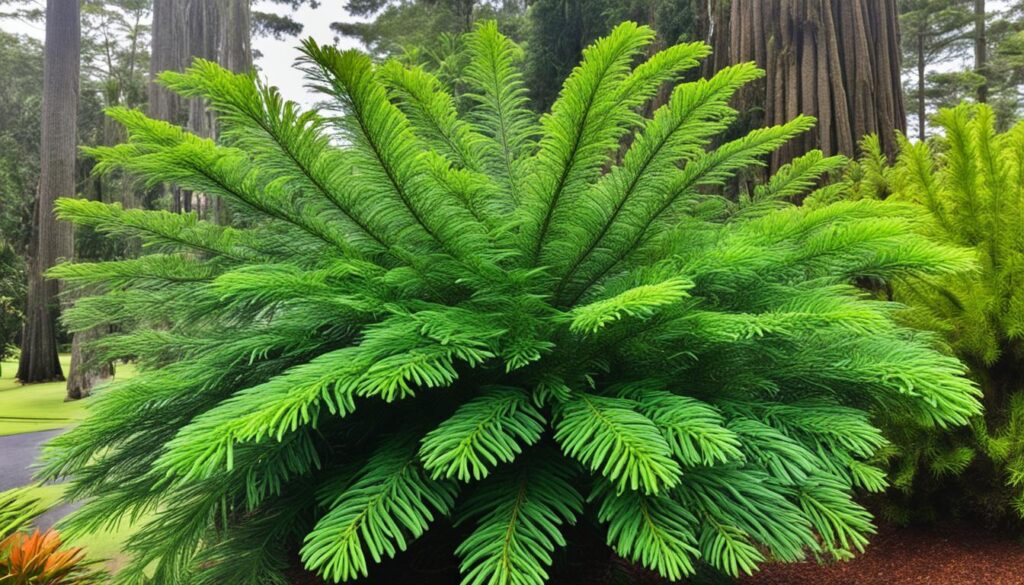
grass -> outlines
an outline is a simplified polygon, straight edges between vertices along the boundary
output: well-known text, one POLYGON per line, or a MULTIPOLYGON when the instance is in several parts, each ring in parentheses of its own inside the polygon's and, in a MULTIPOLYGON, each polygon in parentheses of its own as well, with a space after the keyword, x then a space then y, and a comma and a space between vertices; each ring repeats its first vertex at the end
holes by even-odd
MULTIPOLYGON (((123 522, 113 530, 107 531, 100 531, 75 538, 61 539, 66 546, 81 547, 85 553, 86 560, 102 563, 104 568, 113 573, 122 567, 128 561, 128 556, 122 552, 123 546, 126 541, 135 531, 136 527, 148 521, 150 517, 143 517, 135 524, 130 524, 123 522)), ((58 504, 63 494, 65 486, 59 484, 35 485, 29 491, 32 497, 38 498, 41 505, 48 509, 58 504)))
MULTIPOLYGON (((23 385, 19 384, 14 378, 17 368, 17 362, 4 361, 2 365, 2 376, 0 376, 0 436, 64 428, 84 418, 87 400, 65 401, 66 391, 65 382, 57 382, 23 385)), ((131 376, 135 374, 134 364, 118 364, 116 368, 116 380, 131 376)), ((63 353, 60 357, 65 374, 69 371, 70 355, 63 353)))
MULTIPOLYGON (((64 428, 75 424, 85 416, 88 399, 65 402, 66 382, 57 382, 22 385, 13 378, 17 368, 17 362, 4 361, 0 367, 0 436, 64 428)), ((127 560, 127 555, 122 552, 123 544, 139 525, 146 522, 149 518, 140 518, 135 525, 124 523, 110 531, 102 531, 65 541, 66 545, 82 547, 87 559, 102 562, 109 571, 116 572, 127 560)), ((47 510, 59 503, 65 486, 57 484, 33 486, 30 491, 47 510)), ((135 367, 131 364, 117 364, 115 379, 124 379, 135 375, 135 367)), ((65 374, 69 371, 70 355, 62 353, 60 360, 65 374)))

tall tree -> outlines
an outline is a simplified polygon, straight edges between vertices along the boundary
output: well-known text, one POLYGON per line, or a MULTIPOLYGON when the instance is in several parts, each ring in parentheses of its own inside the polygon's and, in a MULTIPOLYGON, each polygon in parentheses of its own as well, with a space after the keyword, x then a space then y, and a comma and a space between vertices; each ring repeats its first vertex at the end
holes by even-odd
POLYGON ((972 36, 970 29, 974 24, 973 11, 968 0, 902 0, 900 21, 902 36, 904 71, 908 72, 913 85, 908 85, 905 94, 908 101, 913 101, 916 109, 917 135, 920 140, 927 138, 927 120, 929 112, 936 108, 936 101, 943 102, 949 93, 941 75, 929 75, 929 68, 939 62, 944 62, 963 54, 972 36))
POLYGON ((766 70, 766 78, 741 98, 741 107, 751 115, 747 119, 754 125, 775 125, 802 112, 820 119, 816 130, 782 148, 773 155, 770 166, 776 168, 803 153, 819 148, 827 154, 855 155, 860 137, 877 132, 887 155, 893 156, 898 148, 893 130, 906 131, 906 117, 901 83, 900 46, 897 0, 732 0, 727 12, 723 9, 711 15, 714 20, 709 27, 717 52, 717 66, 753 61, 766 70))
POLYGON ((988 55, 988 42, 986 32, 987 19, 986 0, 974 0, 974 20, 975 24, 974 37, 974 55, 975 59, 974 68, 981 81, 976 90, 976 98, 979 103, 986 103, 988 99, 987 65, 988 55))
POLYGON ((70 258, 73 250, 71 225, 59 223, 54 214, 54 202, 59 197, 75 196, 75 168, 77 141, 77 110, 79 87, 81 30, 79 1, 48 0, 46 9, 41 142, 40 147, 40 181, 34 215, 35 220, 31 246, 26 318, 17 378, 23 382, 64 379, 57 351, 58 282, 44 278, 44 272, 55 264, 58 258, 70 258))
POLYGON ((32 228, 33 207, 37 191, 39 171, 39 142, 41 135, 41 111, 43 52, 41 43, 29 37, 0 32, 0 79, 5 80, 0 86, 0 164, 0 357, 17 353, 13 351, 22 332, 26 298, 27 272, 25 253, 30 247, 32 228))
MULTIPOLYGON (((122 129, 100 113, 101 107, 125 106, 136 107, 145 101, 146 91, 145 67, 148 56, 146 51, 150 0, 89 0, 82 3, 81 96, 79 110, 79 142, 88 145, 115 145, 126 139, 122 129)), ((109 333, 109 327, 94 327, 74 332, 71 343, 71 358, 66 387, 68 399, 78 399, 89 395, 96 384, 112 376, 115 369, 110 361, 99 359, 92 342, 109 333)), ((92 160, 87 160, 79 165, 80 191, 82 197, 96 201, 117 202, 127 208, 136 208, 140 206, 136 182, 120 173, 92 174, 92 160)), ((84 261, 108 260, 138 251, 123 241, 100 236, 86 227, 75 232, 75 258, 84 261)), ((63 295, 66 305, 86 291, 70 290, 63 295)))
MULTIPOLYGON (((150 73, 148 89, 148 112, 150 117, 178 124, 182 122, 182 102, 180 96, 166 89, 156 82, 157 74, 167 70, 180 70, 185 62, 185 45, 183 41, 185 34, 184 8, 186 0, 153 0, 153 6, 150 63, 150 73)), ((176 186, 162 185, 163 196, 170 199, 172 208, 176 210, 181 208, 181 192, 176 186)))
MULTIPOLYGON (((251 37, 254 32, 279 38, 300 33, 303 26, 287 15, 251 11, 251 0, 154 0, 153 14, 152 53, 150 72, 150 116, 184 126, 200 136, 215 137, 216 123, 204 100, 195 97, 184 102, 158 84, 155 79, 163 71, 184 71, 196 57, 214 61, 234 72, 245 72, 253 67, 251 37)), ((208 199, 199 194, 181 191, 172 187, 165 187, 172 209, 181 212, 196 210, 201 213, 211 212, 214 217, 223 219, 224 210, 215 203, 213 209, 207 210, 208 199)), ((293 10, 305 5, 318 6, 318 0, 271 0, 293 10)))

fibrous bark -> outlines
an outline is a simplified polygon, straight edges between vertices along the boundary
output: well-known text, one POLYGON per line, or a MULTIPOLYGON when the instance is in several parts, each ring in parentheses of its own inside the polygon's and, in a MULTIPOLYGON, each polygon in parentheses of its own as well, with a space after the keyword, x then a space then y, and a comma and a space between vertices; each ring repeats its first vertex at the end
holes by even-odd
MULTIPOLYGON (((246 0, 155 0, 154 5, 150 94, 150 116, 186 126, 192 132, 203 137, 216 137, 215 119, 202 99, 196 98, 184 102, 163 88, 155 81, 160 72, 167 70, 182 71, 196 58, 212 60, 235 72, 245 72, 252 68, 250 1, 246 0)), ((179 212, 198 211, 205 214, 206 200, 201 194, 176 191, 171 192, 173 210, 179 212)), ((215 210, 214 217, 221 217, 221 210, 215 210)))
POLYGON ((49 0, 46 7, 45 50, 40 157, 40 180, 34 217, 35 221, 30 249, 28 296, 19 367, 16 377, 24 383, 64 379, 56 347, 56 320, 59 313, 57 298, 59 290, 57 281, 45 280, 44 273, 60 259, 71 257, 73 251, 72 226, 57 221, 53 210, 56 198, 75 196, 75 167, 77 143, 77 108, 79 93, 80 48, 81 36, 79 2, 64 0, 49 0))
POLYGON ((892 156, 897 151, 894 130, 906 131, 906 116, 900 77, 900 51, 897 0, 733 0, 727 7, 717 3, 708 6, 708 37, 716 51, 711 67, 718 69, 728 64, 753 61, 766 70, 766 78, 742 93, 738 104, 753 125, 772 125, 782 123, 801 113, 818 117, 818 128, 783 148, 772 157, 772 169, 807 151, 818 148, 828 154, 856 155, 858 141, 867 134, 879 134, 884 151, 892 156))
MULTIPOLYGON (((152 118, 179 124, 183 122, 181 98, 158 83, 157 78, 160 73, 167 70, 180 71, 186 63, 185 28, 185 0, 153 0, 150 67, 148 91, 148 115, 152 118)), ((170 197, 173 209, 177 211, 182 207, 181 194, 179 188, 169 185, 162 185, 164 195, 170 197)))

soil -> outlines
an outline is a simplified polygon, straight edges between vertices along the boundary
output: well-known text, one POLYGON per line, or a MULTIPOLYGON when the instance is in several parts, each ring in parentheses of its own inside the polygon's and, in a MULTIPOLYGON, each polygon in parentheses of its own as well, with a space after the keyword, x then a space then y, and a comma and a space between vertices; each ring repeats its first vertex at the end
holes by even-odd
MULTIPOLYGON (((881 528, 864 554, 850 561, 823 565, 812 562, 787 565, 766 565, 758 574, 735 581, 723 575, 704 574, 682 583, 690 585, 1024 585, 1024 541, 978 527, 950 525, 938 528, 881 528)), ((551 570, 549 585, 673 585, 651 572, 640 569, 609 553, 603 543, 586 538, 587 532, 575 535, 573 553, 559 560, 551 570)), ((452 534, 434 540, 427 536, 409 551, 374 568, 369 579, 353 581, 354 585, 453 585, 460 581, 451 543, 452 534)), ((328 585, 310 573, 296 568, 290 577, 293 585, 328 585)))
POLYGON ((852 561, 823 566, 813 563, 767 566, 759 573, 738 582, 743 585, 1024 585, 1024 542, 972 527, 948 526, 934 529, 912 528, 884 529, 874 538, 865 553, 852 561))

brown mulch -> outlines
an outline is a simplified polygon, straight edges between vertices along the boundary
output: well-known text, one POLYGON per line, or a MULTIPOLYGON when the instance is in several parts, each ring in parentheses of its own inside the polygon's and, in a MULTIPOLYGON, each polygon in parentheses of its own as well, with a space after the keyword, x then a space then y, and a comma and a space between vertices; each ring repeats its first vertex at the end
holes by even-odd
MULTIPOLYGON (((736 585, 1024 585, 1024 540, 975 527, 952 525, 933 529, 881 527, 864 554, 851 561, 822 565, 811 562, 791 565, 766 565, 758 574, 735 581, 736 585)), ((373 568, 369 579, 355 580, 352 585, 453 585, 461 581, 451 543, 455 539, 443 526, 428 533, 410 550, 373 568), (438 532, 438 538, 430 538, 432 532, 438 532)), ((560 560, 553 569, 548 585, 672 585, 650 572, 641 570, 611 555, 602 541, 589 542, 588 533, 582 530, 573 537, 575 555, 560 560)), ((296 568, 290 576, 292 585, 329 585, 310 573, 296 568)), ((697 578, 683 582, 689 585, 722 585, 734 581, 724 578, 697 578)), ((297 568, 300 564, 297 556, 292 561, 297 568)))
POLYGON ((812 563, 767 566, 759 573, 738 582, 743 585, 1024 585, 1024 545, 1021 541, 971 527, 951 526, 932 530, 915 528, 885 529, 875 536, 865 553, 852 561, 823 566, 812 563))

